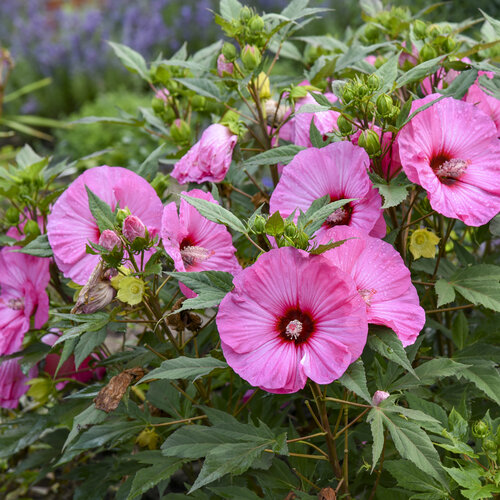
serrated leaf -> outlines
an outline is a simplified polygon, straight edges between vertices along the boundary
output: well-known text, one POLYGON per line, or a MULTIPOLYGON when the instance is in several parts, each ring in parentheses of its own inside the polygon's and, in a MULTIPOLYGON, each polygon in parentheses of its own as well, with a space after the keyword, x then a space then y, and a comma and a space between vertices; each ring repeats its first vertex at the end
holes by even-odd
POLYGON ((322 244, 308 251, 312 255, 319 255, 329 250, 340 246, 344 243, 350 239, 354 239, 352 238, 348 238, 346 239, 334 242, 332 241, 326 244, 322 244))
POLYGON ((127 69, 138 74, 145 80, 151 83, 147 66, 145 61, 142 55, 129 47, 125 45, 113 42, 107 41, 112 48, 116 55, 121 61, 127 69))
POLYGON ((104 328, 97 332, 91 332, 87 335, 82 335, 79 340, 74 350, 75 362, 75 368, 78 369, 81 364, 90 354, 95 348, 100 345, 105 341, 107 334, 106 328, 104 328))
POLYGON ((106 412, 97 409, 93 403, 92 405, 88 407, 81 413, 75 417, 73 422, 73 426, 64 443, 63 450, 73 441, 81 430, 88 426, 93 424, 97 424, 103 422, 107 417, 106 412))
POLYGON ((330 102, 326 96, 318 92, 314 92, 310 91, 309 93, 313 98, 320 106, 331 107, 332 103, 330 102))
POLYGON ((369 347, 388 359, 403 367, 403 368, 411 373, 418 378, 416 373, 411 365, 401 342, 394 332, 388 329, 376 329, 368 338, 368 343, 369 347))
POLYGON ((342 385, 356 394, 370 404, 373 404, 367 387, 366 376, 364 366, 362 361, 359 358, 355 363, 351 364, 339 381, 342 385))
POLYGON ((444 59, 444 56, 439 56, 432 59, 421 63, 411 69, 399 77, 396 81, 396 88, 400 88, 407 85, 418 81, 431 74, 435 72, 440 68, 442 60, 444 59))
POLYGON ((244 224, 233 214, 228 210, 215 203, 202 199, 192 197, 185 195, 181 195, 182 198, 191 205, 195 207, 201 215, 214 222, 223 224, 233 229, 234 230, 245 234, 246 230, 244 224))
POLYGON ((452 285, 448 283, 448 281, 444 279, 439 279, 435 284, 435 290, 438 296, 437 307, 440 307, 449 303, 455 300, 455 291, 452 285))
POLYGON ((411 110, 412 98, 411 96, 404 104, 401 109, 396 120, 396 125, 395 123, 396 128, 400 128, 406 123, 411 110))
POLYGON ((309 133, 310 135, 310 139, 311 143, 314 148, 321 148, 327 145, 327 144, 324 140, 323 142, 323 137, 319 130, 318 129, 315 124, 315 117, 313 116, 310 123, 309 133))
POLYGON ((273 165, 278 163, 287 164, 294 158, 296 154, 305 149, 303 146, 287 145, 274 148, 251 157, 244 162, 245 167, 251 167, 261 165, 273 165))
POLYGON ((114 221, 115 217, 109 205, 92 192, 86 185, 85 187, 87 192, 88 198, 89 207, 92 214, 96 221, 100 231, 102 232, 105 230, 113 230, 114 226, 114 221))
POLYGON ((140 383, 146 382, 153 379, 164 379, 168 380, 183 379, 195 380, 210 373, 214 370, 229 367, 226 363, 210 356, 202 358, 191 358, 180 356, 181 357, 163 361, 159 368, 153 370, 140 380, 140 383))
POLYGON ((480 479, 483 475, 482 469, 478 466, 470 466, 466 468, 451 468, 443 467, 450 476, 461 486, 465 488, 470 489, 478 488, 482 486, 481 479, 480 479))
POLYGON ((376 93, 384 93, 389 91, 392 89, 393 85, 397 78, 398 72, 398 64, 401 51, 400 51, 390 57, 375 73, 381 80, 381 87, 376 93))
POLYGON ((267 221, 265 226, 265 230, 267 234, 273 236, 277 236, 283 234, 284 230, 284 221, 278 210, 271 215, 267 221))
POLYGON ((168 437, 161 447, 162 452, 165 456, 174 457, 196 459, 204 457, 213 449, 217 446, 229 442, 223 431, 208 427, 197 425, 189 425, 176 430, 173 434, 168 437))
POLYGON ((223 102, 223 97, 218 86, 212 81, 208 79, 204 78, 176 78, 175 80, 183 85, 189 89, 194 91, 199 95, 213 99, 219 102, 223 102))
POLYGON ((474 358, 460 357, 460 362, 470 366, 460 371, 459 376, 460 378, 464 378, 473 383, 491 399, 500 405, 500 374, 497 367, 497 363, 491 361, 474 358))
POLYGON ((372 452, 372 464, 371 471, 373 471, 380 457, 383 448, 384 438, 383 422, 382 418, 382 414, 379 408, 373 408, 368 415, 367 422, 370 423, 370 426, 373 439, 372 452))
POLYGON ((453 97, 454 99, 461 100, 467 92, 470 87, 475 81, 478 75, 478 71, 474 69, 469 69, 471 70, 462 71, 445 90, 437 90, 437 92, 448 97, 453 97))
POLYGON ((383 204, 381 208, 384 209, 396 206, 403 202, 406 198, 408 194, 408 189, 412 184, 398 185, 394 183, 388 184, 378 183, 374 183, 373 186, 378 189, 379 192, 383 198, 383 204))
POLYGON ((22 253, 45 258, 53 256, 53 252, 49 243, 47 234, 40 234, 36 239, 32 241, 22 248, 13 250, 22 253))

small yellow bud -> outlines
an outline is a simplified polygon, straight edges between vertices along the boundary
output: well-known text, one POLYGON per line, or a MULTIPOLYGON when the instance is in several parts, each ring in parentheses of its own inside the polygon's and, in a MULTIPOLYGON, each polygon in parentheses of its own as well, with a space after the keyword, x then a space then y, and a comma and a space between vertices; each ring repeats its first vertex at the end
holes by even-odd
POLYGON ((261 100, 269 99, 271 96, 270 88, 270 84, 268 76, 262 71, 258 76, 256 80, 256 86, 259 96, 261 100))
POLYGON ((411 235, 409 248, 414 258, 417 259, 421 257, 428 258, 434 258, 436 251, 436 245, 439 243, 440 239, 435 233, 426 229, 417 229, 411 235))
POLYGON ((147 447, 151 450, 155 450, 157 447, 159 436, 153 428, 147 428, 140 433, 136 439, 136 443, 141 447, 147 447))

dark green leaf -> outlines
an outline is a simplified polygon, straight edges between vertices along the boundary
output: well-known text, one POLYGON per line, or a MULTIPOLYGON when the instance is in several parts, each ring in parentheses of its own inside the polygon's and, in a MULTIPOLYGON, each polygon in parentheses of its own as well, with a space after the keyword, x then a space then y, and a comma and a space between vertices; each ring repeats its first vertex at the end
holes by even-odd
POLYGON ((271 215, 266 223, 265 230, 267 234, 273 236, 277 236, 283 234, 284 230, 284 222, 282 217, 278 211, 276 211, 271 215))
POLYGON ((141 379, 140 383, 155 379, 164 379, 168 380, 183 379, 195 380, 210 373, 215 369, 225 368, 229 367, 226 363, 210 356, 202 358, 188 358, 180 355, 180 357, 164 361, 159 368, 154 369, 141 379))
POLYGON ((89 189, 88 186, 85 186, 87 192, 89 205, 90 210, 98 225, 100 231, 102 232, 105 230, 113 230, 114 226, 114 221, 115 217, 109 205, 102 200, 89 189))
POLYGON ((53 253, 49 243, 47 234, 41 234, 34 240, 29 243, 24 247, 13 251, 14 251, 39 257, 52 257, 53 253))
POLYGON ((246 167, 262 165, 273 165, 278 163, 287 164, 294 158, 296 154, 305 149, 304 147, 295 145, 287 145, 274 148, 246 159, 244 164, 246 167))
POLYGON ((319 131, 315 124, 315 120, 314 115, 310 123, 310 127, 309 131, 311 143, 314 148, 321 148, 327 145, 327 144, 324 140, 323 142, 323 137, 321 133, 319 131))
POLYGON ((348 389, 352 391, 370 404, 372 404, 372 400, 369 393, 366 380, 366 376, 364 366, 362 361, 359 358, 355 363, 351 364, 345 373, 339 380, 340 383, 348 389))

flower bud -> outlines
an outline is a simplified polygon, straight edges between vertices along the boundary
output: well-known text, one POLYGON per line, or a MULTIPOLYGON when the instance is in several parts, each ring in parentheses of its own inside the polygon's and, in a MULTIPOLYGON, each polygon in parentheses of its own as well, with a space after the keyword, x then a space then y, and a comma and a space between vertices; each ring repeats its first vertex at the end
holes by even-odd
POLYGON ((432 24, 428 26, 426 31, 427 35, 428 36, 434 38, 438 36, 442 33, 442 28, 435 24, 432 24))
POLYGON ((380 152, 380 140, 378 134, 374 131, 370 129, 362 131, 359 137, 358 142, 359 146, 365 149, 369 156, 373 156, 380 152))
POLYGON ((98 244, 103 247, 109 251, 113 251, 116 247, 118 250, 122 248, 122 244, 120 239, 114 231, 110 230, 104 230, 100 236, 98 244))
POLYGON ((427 35, 427 26, 425 22, 421 20, 416 20, 413 24, 413 31, 417 39, 425 39, 427 35))
POLYGON ((156 91, 155 96, 155 98, 161 100, 166 104, 168 103, 168 98, 170 94, 169 93, 168 89, 164 88, 156 91))
POLYGON ((483 442, 483 447, 488 454, 496 453, 497 449, 497 445, 494 440, 490 439, 485 439, 483 442))
POLYGON ((431 45, 429 44, 425 44, 420 51, 420 59, 423 61, 427 61, 437 57, 437 53, 435 48, 431 45))
POLYGON ((300 99, 305 97, 309 94, 308 93, 307 89, 303 86, 295 86, 291 88, 290 94, 289 94, 291 99, 295 100, 300 99))
POLYGON ((32 236, 35 236, 40 234, 40 230, 38 225, 36 221, 30 219, 26 221, 24 228, 24 234, 32 236))
POLYGON ((490 431, 488 424, 485 422, 480 420, 476 422, 475 422, 472 427, 472 433, 474 437, 479 438, 484 438, 489 435, 490 431))
POLYGON ((206 99, 204 96, 196 95, 192 98, 191 103, 193 110, 198 111, 202 111, 205 107, 206 103, 206 99))
POLYGON ((261 54, 259 49, 254 46, 246 45, 242 51, 241 55, 241 59, 244 65, 247 70, 251 71, 258 67, 261 62, 261 54))
POLYGON ((257 234, 264 234, 265 232, 266 220, 263 216, 257 215, 254 220, 253 227, 253 231, 257 234))
POLYGON ((234 62, 237 56, 237 53, 236 48, 233 44, 229 42, 225 42, 223 45, 221 52, 223 54, 227 62, 234 62))
POLYGON ((269 79, 265 72, 261 72, 258 76, 256 81, 256 85, 259 96, 260 99, 263 100, 267 99, 271 97, 270 86, 269 79))
POLYGON ((234 65, 233 63, 228 61, 222 52, 218 57, 217 60, 217 72, 220 77, 224 77, 233 75, 234 70, 234 65))
POLYGON ((374 394, 372 400, 373 407, 374 406, 379 406, 381 402, 387 399, 390 395, 389 393, 385 391, 377 390, 374 394))
POLYGON ((364 34, 367 40, 372 41, 374 41, 378 39, 380 32, 380 28, 375 25, 371 23, 366 25, 365 29, 364 34))
POLYGON ((250 20, 252 16, 252 11, 249 7, 245 6, 243 7, 242 7, 239 13, 239 16, 240 20, 245 22, 250 20))
POLYGON ((19 221, 19 210, 14 207, 10 207, 6 210, 5 215, 5 217, 8 222, 13 225, 17 224, 19 221))
POLYGON ((380 86, 380 78, 375 74, 370 74, 368 77, 366 82, 368 89, 373 90, 377 90, 380 86))
POLYGON ((133 242, 137 238, 145 238, 146 234, 146 227, 139 218, 133 215, 128 215, 125 219, 123 223, 123 227, 122 231, 124 236, 129 242, 133 242))
POLYGON ((264 30, 265 25, 264 21, 261 16, 255 15, 250 19, 249 23, 249 27, 252 33, 256 34, 264 30))
POLYGON ((151 99, 151 106, 154 112, 159 115, 165 110, 165 105, 164 101, 155 97, 151 99))
POLYGON ((305 250, 308 248, 309 244, 309 237, 304 231, 300 231, 296 237, 294 238, 295 246, 296 248, 300 249, 305 250))
POLYGON ((384 117, 390 116, 392 112, 393 106, 392 98, 389 95, 385 94, 381 94, 377 99, 376 104, 378 113, 384 117))
POLYGON ((161 199, 165 190, 168 187, 169 183, 168 176, 165 175, 159 172, 158 172, 153 180, 152 179, 151 185, 161 199))
POLYGON ((295 238, 295 237, 298 233, 298 229, 296 225, 292 222, 285 222, 284 235, 290 238, 295 238))
POLYGON ((118 211, 115 219, 117 224, 120 226, 122 226, 123 222, 127 216, 131 215, 131 213, 127 206, 125 209, 119 209, 118 211))
POLYGON ((450 37, 446 37, 443 41, 441 45, 442 48, 444 52, 448 53, 452 52, 455 48, 456 47, 456 43, 454 39, 450 37))
POLYGON ((186 121, 179 119, 175 119, 170 128, 170 133, 172 138, 176 143, 181 145, 184 144, 189 144, 191 137, 191 130, 189 125, 186 121))
POLYGON ((342 135, 349 135, 353 133, 353 127, 351 122, 343 115, 339 115, 338 119, 337 120, 337 124, 338 128, 342 135))

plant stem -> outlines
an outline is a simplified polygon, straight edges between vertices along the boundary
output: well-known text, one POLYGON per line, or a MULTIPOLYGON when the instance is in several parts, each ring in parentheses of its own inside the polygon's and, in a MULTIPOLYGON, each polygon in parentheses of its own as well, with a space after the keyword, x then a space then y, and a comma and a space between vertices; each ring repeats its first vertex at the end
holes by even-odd
POLYGON ((190 422, 196 420, 203 419, 207 418, 206 414, 201 416, 191 417, 190 418, 182 419, 170 422, 155 424, 150 424, 154 427, 167 426, 190 422))

